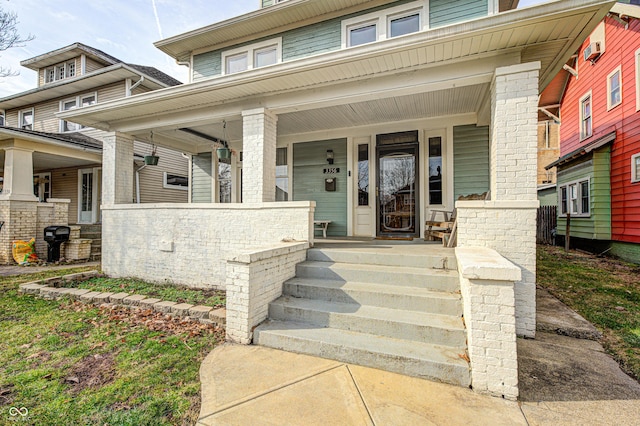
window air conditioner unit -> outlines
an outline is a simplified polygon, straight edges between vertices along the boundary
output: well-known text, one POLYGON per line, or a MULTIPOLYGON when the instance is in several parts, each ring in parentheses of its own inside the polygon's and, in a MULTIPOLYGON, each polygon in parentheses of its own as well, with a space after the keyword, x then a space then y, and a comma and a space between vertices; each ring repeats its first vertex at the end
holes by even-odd
POLYGON ((585 48, 584 53, 584 60, 587 61, 591 61, 595 59, 601 54, 600 47, 600 43, 598 42, 592 42, 585 48))

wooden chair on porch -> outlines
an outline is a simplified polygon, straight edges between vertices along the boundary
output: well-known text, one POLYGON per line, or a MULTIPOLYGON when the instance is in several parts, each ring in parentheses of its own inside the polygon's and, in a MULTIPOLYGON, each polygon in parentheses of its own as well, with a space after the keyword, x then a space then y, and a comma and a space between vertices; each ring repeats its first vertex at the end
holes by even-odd
MULTIPOLYGON (((437 238, 442 240, 443 246, 448 247, 455 247, 457 240, 457 231, 456 208, 451 211, 445 210, 431 210, 432 214, 430 220, 426 221, 427 228, 425 232, 425 239, 432 240, 437 238), (440 221, 436 220, 439 213, 443 215, 443 220, 440 221)), ((461 196, 456 200, 488 200, 490 197, 490 192, 488 191, 481 194, 473 194, 465 196, 461 196)))
POLYGON ((437 238, 442 240, 443 246, 448 247, 453 247, 455 243, 457 227, 456 218, 456 209, 452 211, 444 210, 431 210, 431 218, 426 223, 427 228, 425 232, 425 239, 432 240, 437 238), (437 220, 438 214, 442 214, 444 220, 437 220))

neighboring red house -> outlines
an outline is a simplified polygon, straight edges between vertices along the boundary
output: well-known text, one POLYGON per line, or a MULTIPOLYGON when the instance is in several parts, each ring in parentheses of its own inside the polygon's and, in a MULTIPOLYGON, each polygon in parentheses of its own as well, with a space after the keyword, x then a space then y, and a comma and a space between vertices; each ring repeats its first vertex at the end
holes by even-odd
POLYGON ((576 58, 564 68, 570 73, 560 107, 561 129, 561 158, 546 167, 557 167, 558 179, 558 234, 565 235, 567 213, 571 218, 571 239, 578 245, 596 251, 606 251, 640 264, 640 5, 618 2, 581 47, 576 58))

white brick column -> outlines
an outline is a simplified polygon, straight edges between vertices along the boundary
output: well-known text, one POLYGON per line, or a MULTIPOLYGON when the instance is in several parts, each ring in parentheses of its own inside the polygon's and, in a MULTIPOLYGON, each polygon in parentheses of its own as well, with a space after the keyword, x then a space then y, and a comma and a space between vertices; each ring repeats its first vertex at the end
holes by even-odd
POLYGON ((538 80, 540 61, 496 69, 491 92, 491 139, 490 143, 491 185, 491 200, 537 200, 537 136, 538 80))
POLYGON ((490 157, 491 201, 460 201, 456 202, 458 227, 458 247, 480 246, 493 249, 520 268, 522 277, 515 287, 516 334, 531 337, 535 337, 536 229, 536 210, 538 206, 536 186, 537 168, 537 118, 539 61, 496 69, 491 92, 491 144, 490 157))
POLYGON ((133 203, 133 138, 127 135, 118 132, 107 135, 103 138, 102 191, 102 204, 106 205, 123 204, 128 204, 133 203))
POLYGON ((277 116, 265 108, 243 111, 243 185, 242 194, 244 203, 275 202, 276 150, 277 124, 277 116))
POLYGON ((4 148, 5 154, 3 191, 0 195, 0 199, 6 200, 25 201, 38 201, 38 198, 34 195, 33 182, 33 151, 26 149, 13 147, 4 148))

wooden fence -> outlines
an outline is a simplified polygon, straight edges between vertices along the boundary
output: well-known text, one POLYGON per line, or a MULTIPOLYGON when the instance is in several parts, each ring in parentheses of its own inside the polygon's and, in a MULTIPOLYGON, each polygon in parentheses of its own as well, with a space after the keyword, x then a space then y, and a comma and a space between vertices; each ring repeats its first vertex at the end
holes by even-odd
POLYGON ((537 243, 551 245, 555 244, 555 231, 557 224, 557 206, 542 206, 538 208, 537 215, 537 243))

